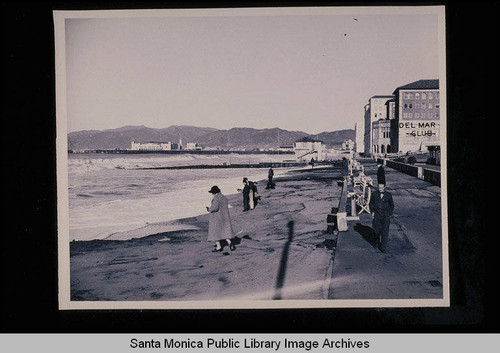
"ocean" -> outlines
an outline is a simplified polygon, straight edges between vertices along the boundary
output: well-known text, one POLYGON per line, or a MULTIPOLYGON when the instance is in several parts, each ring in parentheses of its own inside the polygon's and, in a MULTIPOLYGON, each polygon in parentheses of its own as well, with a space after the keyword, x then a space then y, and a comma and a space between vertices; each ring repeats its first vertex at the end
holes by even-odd
MULTIPOLYGON (((267 180, 268 168, 175 169, 141 169, 193 165, 212 165, 256 163, 265 162, 280 162, 290 159, 290 155, 267 155, 263 154, 247 155, 235 154, 213 155, 189 154, 143 154, 139 155, 115 154, 68 154, 69 241, 87 241, 99 239, 125 240, 136 237, 146 236, 153 231, 157 232, 175 230, 170 221, 205 214, 213 196, 208 191, 214 185, 218 185, 224 195, 236 194, 238 188, 242 188, 242 178, 247 177, 253 181, 267 180), (147 226, 151 231, 132 231, 142 229, 147 226)), ((289 168, 274 168, 276 176, 285 173, 289 168)), ((258 183, 260 189, 265 188, 265 183, 258 183)))

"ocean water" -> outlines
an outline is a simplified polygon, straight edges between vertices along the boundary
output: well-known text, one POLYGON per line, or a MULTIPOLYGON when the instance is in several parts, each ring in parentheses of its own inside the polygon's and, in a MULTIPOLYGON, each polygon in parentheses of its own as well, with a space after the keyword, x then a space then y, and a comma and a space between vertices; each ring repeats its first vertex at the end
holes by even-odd
MULTIPOLYGON (((290 159, 290 155, 240 155, 236 154, 220 155, 200 155, 190 154, 168 155, 150 154, 134 155, 112 154, 68 154, 69 240, 85 241, 99 239, 126 239, 150 235, 147 231, 128 232, 143 229, 147 226, 156 232, 172 230, 171 226, 163 225, 167 222, 206 213, 206 206, 210 205, 212 195, 207 191, 214 185, 218 185, 224 195, 237 194, 237 189, 242 187, 242 178, 246 176, 251 180, 267 180, 268 168, 233 169, 229 168, 213 169, 188 169, 182 170, 168 169, 140 169, 204 164, 217 165, 242 163, 281 162, 286 159, 290 159), (116 236, 121 233, 121 237, 116 236)), ((286 173, 287 168, 275 168, 275 176, 286 173)), ((259 188, 263 189, 265 184, 259 182, 259 188)))

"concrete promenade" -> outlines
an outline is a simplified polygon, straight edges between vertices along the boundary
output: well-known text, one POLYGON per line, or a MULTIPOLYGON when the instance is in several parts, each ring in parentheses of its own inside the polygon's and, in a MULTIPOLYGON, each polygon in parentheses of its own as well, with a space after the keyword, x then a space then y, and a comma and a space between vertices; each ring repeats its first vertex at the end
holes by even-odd
MULTIPOLYGON (((360 220, 348 220, 348 231, 339 232, 329 290, 328 299, 438 299, 443 298, 444 287, 442 245, 441 188, 422 180, 385 166, 387 185, 387 191, 392 193, 395 205, 394 213, 391 219, 389 240, 387 253, 382 253, 375 247, 371 228, 372 216, 364 212, 359 215, 360 220)), ((372 177, 376 188, 376 165, 374 161, 361 161, 365 168, 365 174, 372 177)))

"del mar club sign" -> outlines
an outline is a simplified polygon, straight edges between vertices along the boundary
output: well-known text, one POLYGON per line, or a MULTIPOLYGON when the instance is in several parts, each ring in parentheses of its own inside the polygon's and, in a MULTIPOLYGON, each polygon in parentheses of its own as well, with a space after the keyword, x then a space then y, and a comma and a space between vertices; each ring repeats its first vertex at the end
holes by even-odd
POLYGON ((399 125, 400 132, 404 135, 408 137, 437 137, 439 130, 439 126, 436 122, 432 121, 412 121, 410 122, 400 122, 399 125))

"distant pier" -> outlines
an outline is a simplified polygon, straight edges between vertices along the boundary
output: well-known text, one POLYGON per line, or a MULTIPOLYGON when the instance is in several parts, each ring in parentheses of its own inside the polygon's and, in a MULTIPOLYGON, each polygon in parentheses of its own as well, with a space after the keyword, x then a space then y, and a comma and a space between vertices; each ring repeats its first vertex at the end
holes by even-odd
POLYGON ((236 150, 187 150, 183 149, 181 150, 134 150, 112 149, 105 149, 85 150, 79 151, 70 149, 67 153, 76 154, 96 153, 101 154, 197 154, 210 155, 233 154, 260 154, 279 155, 283 155, 294 154, 294 151, 274 151, 248 150, 244 151, 236 150))
POLYGON ((139 170, 165 170, 169 169, 173 170, 186 169, 205 169, 238 168, 244 168, 248 169, 255 168, 276 168, 299 167, 303 167, 307 166, 307 163, 287 162, 268 162, 264 163, 255 163, 233 164, 225 164, 209 165, 205 164, 201 165, 170 166, 155 167, 133 168, 139 170))

